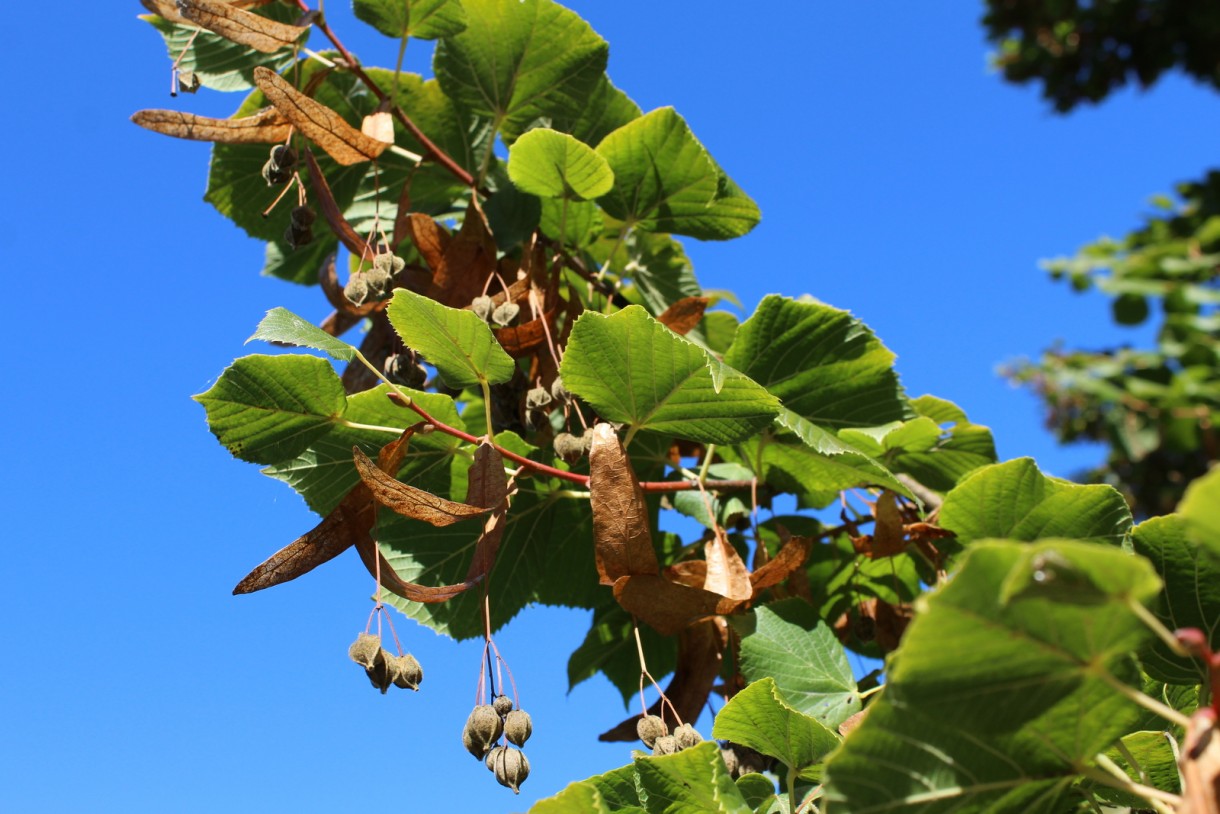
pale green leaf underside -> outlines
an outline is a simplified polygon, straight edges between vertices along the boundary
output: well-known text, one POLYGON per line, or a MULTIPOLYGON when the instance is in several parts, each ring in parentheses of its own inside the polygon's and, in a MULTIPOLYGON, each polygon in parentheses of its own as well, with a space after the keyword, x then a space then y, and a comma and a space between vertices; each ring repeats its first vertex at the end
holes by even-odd
POLYGON ((613 184, 614 176, 605 159, 592 149, 572 136, 545 128, 538 128, 523 134, 513 145, 509 153, 508 172, 513 184, 525 192, 547 198, 572 198, 586 200, 599 197, 609 191, 613 184))
POLYGON ((1186 520, 1190 537, 1194 542, 1210 551, 1213 556, 1220 558, 1220 470, 1216 470, 1190 484, 1179 507, 1179 512, 1186 520))
POLYGON ((908 630, 881 697, 828 765, 828 800, 853 812, 1045 812, 1054 810, 1076 777, 1073 762, 1090 760, 1138 719, 1138 708, 1099 677, 1104 670, 1121 682, 1138 679, 1127 654, 1152 635, 1126 603, 1149 601, 1158 591, 1158 580, 1146 563, 1116 548, 1068 540, 1049 540, 1033 544, 1011 541, 986 541, 972 547, 956 576, 930 597, 908 630))
POLYGON ((351 361, 357 357, 357 349, 324 331, 310 322, 282 307, 278 307, 270 310, 257 327, 255 332, 246 342, 257 340, 309 348, 321 351, 340 361, 351 361))
POLYGON ((342 383, 330 364, 318 357, 252 355, 235 360, 209 390, 194 397, 206 410, 209 427, 221 443, 236 457, 256 463, 273 463, 292 457, 308 447, 311 442, 328 432, 343 415, 346 404, 342 383))
POLYGON ((751 683, 731 699, 716 716, 713 737, 743 745, 775 758, 798 773, 803 773, 817 765, 840 744, 839 737, 818 720, 791 708, 780 694, 774 680, 768 677, 751 683))
POLYGON ((482 380, 493 384, 508 381, 515 369, 513 361, 496 340, 487 324, 470 310, 450 308, 415 292, 400 288, 395 293, 386 311, 392 326, 407 345, 422 354, 439 372, 446 384, 457 389, 478 385, 482 380))
POLYGON ((586 311, 575 323, 562 364, 562 376, 568 389, 594 406, 604 418, 631 424, 637 431, 645 429, 709 443, 734 443, 744 440, 771 421, 778 411, 778 401, 761 386, 713 359, 706 351, 668 330, 639 306, 631 306, 611 316, 586 311))

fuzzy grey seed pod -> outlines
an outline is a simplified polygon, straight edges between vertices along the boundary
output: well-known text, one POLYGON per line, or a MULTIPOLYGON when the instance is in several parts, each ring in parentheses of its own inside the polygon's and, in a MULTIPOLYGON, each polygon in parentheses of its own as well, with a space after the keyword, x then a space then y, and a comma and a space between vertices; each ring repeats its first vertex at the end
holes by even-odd
POLYGON ((491 321, 501 327, 505 327, 512 323, 517 317, 520 311, 520 306, 512 302, 505 302, 495 308, 491 315, 491 321))
POLYGON ((483 759, 503 733, 503 721, 492 705, 477 705, 471 712, 462 733, 463 746, 476 758, 483 759))
POLYGON ((362 305, 368 301, 370 297, 370 293, 366 275, 362 273, 354 273, 349 279, 344 288, 344 294, 349 301, 356 305, 362 305))
POLYGON ((637 734, 642 742, 649 748, 653 748, 657 739, 668 734, 668 727, 660 716, 653 715, 646 715, 637 722, 637 734))
POLYGON ((551 386, 551 394, 556 401, 563 402, 568 402, 571 397, 570 393, 564 386, 562 378, 557 375, 551 386))
POLYGON ((390 665, 393 684, 399 688, 417 691, 423 679, 422 665, 409 653, 402 656, 390 656, 388 660, 390 665))
POLYGON ((520 750, 513 747, 507 747, 498 753, 492 767, 497 780, 500 784, 512 789, 515 793, 519 793, 519 787, 528 777, 530 770, 529 762, 525 755, 520 750))
POLYGON ((508 715, 512 711, 514 706, 511 698, 504 695, 498 695, 493 700, 493 707, 497 713, 502 716, 508 715))
POLYGON ((528 409, 542 409, 551 404, 552 400, 551 394, 544 387, 534 387, 527 392, 525 404, 528 409))
POLYGON ((194 71, 178 69, 177 73, 178 83, 178 87, 181 92, 192 94, 196 93, 201 86, 201 81, 198 76, 194 71))
POLYGON ((381 649, 380 636, 360 632, 355 642, 349 648, 349 657, 354 661, 364 667, 370 667, 374 662, 377 655, 381 649))
POLYGON ((653 755, 657 756, 673 754, 680 750, 677 739, 672 735, 664 735, 657 738, 653 748, 653 755))
POLYGON ((486 295, 482 295, 474 298, 471 304, 471 310, 485 322, 489 320, 494 309, 494 302, 492 298, 486 295))
POLYGON ((592 427, 590 427, 585 429, 581 437, 581 441, 585 453, 587 454, 591 448, 594 432, 592 427))
POLYGON ((373 298, 380 299, 388 295, 393 286, 393 279, 388 271, 374 267, 363 274, 366 280, 370 294, 373 298))
POLYGON ((738 772, 739 766, 739 762, 736 754, 732 746, 721 747, 721 756, 726 766, 729 776, 735 778, 740 776, 738 772))
POLYGON ((572 464, 579 460, 585 454, 585 447, 582 440, 568 433, 564 432, 556 435, 553 441, 553 447, 557 455, 567 463, 572 464))
POLYGON ((489 771, 495 772, 495 764, 498 759, 500 754, 508 748, 508 747, 500 745, 496 745, 489 751, 484 759, 484 762, 489 771))
POLYGON ((394 682, 393 672, 390 661, 394 657, 383 649, 379 649, 372 665, 366 667, 366 673, 372 685, 378 688, 383 695, 394 682))
POLYGON ((517 746, 524 746, 532 733, 532 721, 530 715, 522 710, 514 710, 507 713, 504 722, 504 733, 507 740, 517 746))
POLYGON ((697 745, 703 741, 701 735, 696 731, 692 725, 685 723, 675 728, 673 735, 678 744, 679 750, 683 750, 697 745))
POLYGON ((262 167, 261 173, 268 186, 276 186, 285 184, 292 178, 292 174, 291 170, 283 169, 277 166, 273 161, 269 160, 262 167))
POLYGON ((425 382, 427 377, 427 370, 417 361, 412 360, 409 354, 397 354, 387 357, 384 367, 385 375, 393 382, 414 389, 420 389, 425 382))
POLYGON ((310 207, 306 205, 302 205, 294 208, 291 213, 290 218, 292 226, 301 229, 307 229, 316 221, 316 212, 310 207))
POLYGON ((392 276, 405 268, 405 261, 401 258, 390 252, 383 252, 374 256, 372 264, 375 269, 379 269, 392 276))

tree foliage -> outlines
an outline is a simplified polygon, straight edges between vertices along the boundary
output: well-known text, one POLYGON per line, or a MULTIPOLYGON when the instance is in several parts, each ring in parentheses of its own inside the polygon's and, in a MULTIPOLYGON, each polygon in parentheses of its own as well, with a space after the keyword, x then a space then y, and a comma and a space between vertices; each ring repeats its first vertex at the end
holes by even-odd
MULTIPOLYGON (((438 39, 431 78, 359 65, 319 13, 272 3, 144 0, 175 59, 176 87, 249 91, 228 120, 171 111, 140 111, 135 122, 168 135, 213 141, 207 200, 267 247, 264 272, 319 288, 335 310, 317 326, 280 308, 265 315, 251 338, 313 352, 241 357, 198 399, 221 445, 296 490, 322 519, 250 572, 234 593, 261 590, 300 577, 354 547, 375 583, 375 615, 390 605, 440 634, 484 641, 476 704, 461 734, 464 746, 513 792, 529 778, 524 747, 532 729, 493 636, 515 614, 535 603, 591 609, 593 626, 568 667, 573 684, 600 670, 630 699, 649 680, 657 700, 600 737, 646 743, 628 765, 578 783, 532 807, 535 812, 1062 811, 1127 801, 1164 807, 1209 804, 1207 782, 1180 786, 1152 732, 1163 728, 1178 744, 1185 776, 1211 777, 1197 705, 1211 711, 1217 597, 1199 578, 1220 554, 1215 475, 1197 482, 1175 517, 1138 526, 1115 489, 1048 479, 1029 459, 998 463, 990 433, 946 400, 906 394, 886 345, 854 315, 809 298, 767 297, 743 324, 702 289, 675 235, 722 241, 750 232, 760 213, 671 107, 643 113, 605 74, 607 44, 577 15, 548 0, 356 0, 357 16, 404 47, 411 38, 438 39), (884 684, 851 676, 846 651, 888 657, 884 684), (703 529, 688 539, 657 531, 661 511, 685 514, 703 529), (805 510, 840 506, 837 523, 769 509, 783 495, 805 510), (690 726, 713 694, 723 700, 708 741, 690 726), (1174 637, 1163 625, 1184 608, 1193 629, 1174 637), (300 50, 309 33, 320 33, 334 50, 300 50)), ((421 689, 423 668, 408 654, 388 652, 366 629, 349 651, 377 688, 421 689)))

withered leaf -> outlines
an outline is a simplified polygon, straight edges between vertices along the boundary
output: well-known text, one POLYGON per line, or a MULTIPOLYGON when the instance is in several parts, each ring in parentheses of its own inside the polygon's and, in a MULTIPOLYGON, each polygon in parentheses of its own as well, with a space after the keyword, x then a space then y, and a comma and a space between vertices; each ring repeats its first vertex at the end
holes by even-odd
POLYGON ((590 488, 596 564, 601 584, 615 585, 620 578, 631 575, 658 575, 660 570, 652 542, 644 497, 624 448, 612 426, 604 422, 594 427, 590 455, 590 488))
POLYGON ((295 44, 307 28, 279 22, 242 9, 221 0, 177 0, 177 8, 182 17, 227 39, 265 53, 271 53, 295 44))
POLYGON ((390 145, 367 136, 347 123, 337 112, 296 90, 292 85, 270 69, 261 66, 254 68, 254 80, 269 102, 285 116, 302 134, 320 147, 341 165, 353 165, 376 158, 390 145))
POLYGON ((390 144, 394 144, 394 134, 393 119, 389 111, 378 111, 363 118, 361 126, 361 132, 373 139, 390 144))
POLYGON ((489 509, 452 501, 401 482, 381 469, 357 447, 353 447, 353 458, 358 472, 364 484, 378 502, 395 512, 406 517, 423 521, 437 527, 444 527, 463 520, 486 514, 489 509))
POLYGON ((508 354, 514 358, 519 358, 528 354, 538 347, 545 341, 547 334, 547 329, 544 325, 544 320, 548 322, 554 319, 554 310, 548 314, 533 319, 521 325, 501 328, 493 328, 493 332, 497 340, 508 354))
POLYGON ((664 576, 673 582, 696 588, 702 588, 705 582, 707 573, 707 560, 685 560, 667 566, 664 570, 664 576))
POLYGON ((684 297, 671 304, 657 319, 663 324, 679 335, 684 335, 696 327, 702 318, 711 299, 704 297, 684 297))
POLYGON ((1196 712, 1191 716, 1179 761, 1183 783, 1183 803, 1178 809, 1178 814, 1220 814, 1220 735, 1217 731, 1215 712, 1209 707, 1196 712))
POLYGON ((839 724, 838 728, 839 734, 845 737, 862 723, 869 710, 866 708, 852 715, 839 724))
POLYGON ((876 501, 874 512, 875 521, 871 544, 868 555, 873 558, 892 557, 903 552, 906 546, 903 519, 896 494, 888 489, 882 491, 876 501))
POLYGON ((707 571, 703 589, 740 602, 748 601, 754 596, 754 590, 747 567, 721 530, 716 529, 712 539, 704 545, 707 571))
MULTIPOLYGON (((254 592, 295 579, 337 556, 349 547, 369 540, 368 535, 376 518, 376 505, 368 488, 359 482, 344 498, 316 527, 274 554, 244 577, 233 590, 234 595, 254 592)), ((407 429, 400 438, 382 448, 380 458, 386 470, 397 471, 406 452, 413 430, 407 429)))
POLYGON ((467 503, 493 510, 492 514, 485 522, 482 534, 477 542, 472 560, 467 573, 467 581, 482 579, 491 571, 505 527, 509 486, 501 456, 489 442, 483 441, 475 451, 474 460, 468 472, 467 503))
POLYGON ((781 548, 772 559, 751 573, 750 578, 754 591, 754 596, 757 597, 759 593, 780 583, 803 565, 812 549, 813 540, 808 537, 791 537, 781 548))
POLYGON ((271 144, 283 142, 287 139, 291 129, 289 122, 273 106, 246 117, 222 119, 206 117, 179 111, 156 109, 139 110, 130 119, 138 125, 152 131, 178 138, 232 144, 271 144))
MULTIPOLYGON (((348 250, 358 257, 375 255, 373 250, 344 217, 324 176, 311 150, 306 148, 303 152, 309 171, 311 186, 314 191, 316 200, 328 225, 348 250)), ((344 295, 343 300, 350 303, 344 295)))
POLYGON ((159 16, 176 25, 189 26, 194 26, 192 22, 181 15, 178 10, 176 0, 140 0, 141 4, 150 12, 159 16))
POLYGON ((676 635, 692 624, 708 616, 733 612, 741 603, 702 589, 671 582, 660 575, 641 574, 622 577, 614 585, 614 597, 624 609, 666 636, 676 635))
POLYGON ((433 285, 428 294, 431 298, 451 307, 460 308, 468 304, 484 290, 485 284, 496 268, 497 258, 496 244, 487 226, 485 216, 477 204, 477 198, 471 198, 461 227, 445 248, 442 262, 434 268, 433 285))
POLYGON ((411 213, 407 224, 412 241, 428 266, 435 273, 444 266, 444 257, 452 238, 448 231, 429 216, 421 213, 411 213))
MULTIPOLYGON (((728 626, 724 619, 716 618, 685 629, 679 637, 677 663, 672 679, 666 688, 665 694, 677 710, 683 722, 692 723, 698 719, 721 668, 724 650, 728 641, 728 626)), ((599 736, 599 741, 612 742, 637 740, 636 724, 642 715, 635 715, 599 736)), ((671 730, 678 724, 667 706, 658 700, 648 709, 648 714, 663 716, 671 730)))

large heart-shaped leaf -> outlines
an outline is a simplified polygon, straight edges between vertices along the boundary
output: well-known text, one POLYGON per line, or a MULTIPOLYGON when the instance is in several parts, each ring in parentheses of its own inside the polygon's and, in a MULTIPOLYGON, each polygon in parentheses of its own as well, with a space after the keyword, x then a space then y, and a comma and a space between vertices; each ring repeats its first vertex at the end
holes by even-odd
POLYGON ((521 191, 547 198, 568 198, 585 200, 599 197, 611 189, 614 177, 605 159, 595 151, 572 136, 545 128, 537 128, 522 135, 513 145, 509 153, 508 173, 511 180, 521 191))
POLYGON ((495 338, 487 324, 470 310, 450 308, 420 294, 400 288, 395 293, 386 311, 392 326, 407 345, 422 354, 439 372, 446 384, 457 389, 477 385, 481 382, 496 383, 507 381, 515 369, 514 363, 495 338))
POLYGON ((841 739, 822 722, 789 706, 770 677, 752 683, 739 693, 717 714, 713 731, 715 738, 743 745, 779 760, 790 771, 783 773, 791 778, 791 772, 816 780, 821 773, 815 769, 839 744, 841 739))

